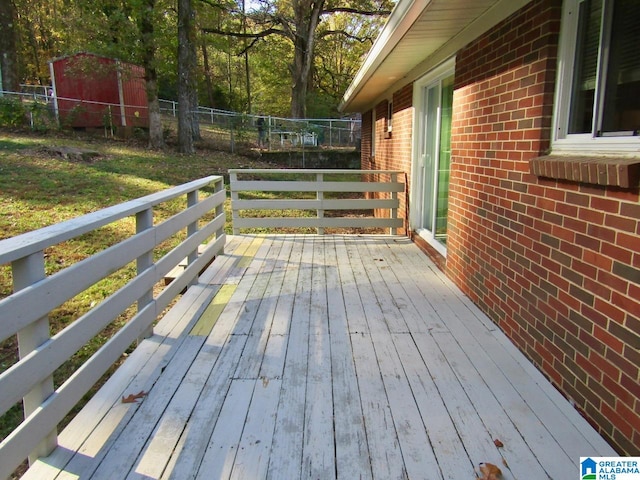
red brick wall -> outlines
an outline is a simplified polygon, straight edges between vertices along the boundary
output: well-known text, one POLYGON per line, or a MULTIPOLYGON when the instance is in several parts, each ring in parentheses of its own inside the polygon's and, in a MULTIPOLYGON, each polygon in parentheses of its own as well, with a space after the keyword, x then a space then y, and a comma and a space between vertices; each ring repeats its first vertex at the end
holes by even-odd
POLYGON ((371 161, 371 156, 372 128, 371 124, 372 120, 372 111, 369 111, 362 114, 361 119, 361 169, 368 169, 372 168, 371 161))
POLYGON ((456 63, 449 225, 447 248, 447 273, 516 343, 565 395, 573 401, 622 454, 640 455, 640 198, 639 189, 618 189, 538 178, 529 173, 529 160, 549 150, 561 1, 536 0, 458 53, 456 63))
MULTIPOLYGON (((411 168, 411 154, 413 115, 412 102, 413 89, 412 85, 408 85, 394 94, 392 98, 393 105, 392 132, 388 135, 386 127, 387 123, 388 101, 381 102, 371 111, 365 113, 362 117, 362 169, 395 170, 407 172, 403 180, 407 181, 411 168), (375 112, 376 124, 376 143, 375 158, 371 159, 371 139, 372 129, 371 124, 373 111, 375 112)), ((405 194, 399 194, 400 204, 398 216, 405 219, 405 226, 408 225, 408 190, 408 186, 405 194)), ((407 234, 406 229, 400 229, 399 234, 407 234)))

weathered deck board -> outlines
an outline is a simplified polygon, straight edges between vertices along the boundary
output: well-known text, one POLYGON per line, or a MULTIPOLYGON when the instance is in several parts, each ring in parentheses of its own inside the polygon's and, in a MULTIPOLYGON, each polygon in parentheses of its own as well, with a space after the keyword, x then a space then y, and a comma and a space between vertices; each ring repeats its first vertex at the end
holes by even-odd
MULTIPOLYGON (((435 271, 436 276, 441 278, 440 284, 433 284, 434 298, 448 298, 444 303, 432 303, 436 311, 446 315, 448 310, 452 313, 446 326, 475 366, 483 365, 485 369, 478 369, 478 374, 497 392, 501 393, 501 403, 506 404, 507 394, 515 389, 521 397, 515 403, 523 402, 541 419, 545 419, 544 426, 557 441, 557 447, 573 459, 584 454, 584 442, 592 445, 591 451, 597 451, 603 440, 591 429, 584 429, 584 420, 556 390, 545 380, 540 372, 520 354, 504 335, 471 303, 469 299, 456 293, 457 289, 441 272, 435 271), (478 322, 464 321, 470 316, 479 320, 478 322), (576 435, 584 438, 576 443, 576 435)), ((559 452, 554 450, 553 457, 557 458, 559 452)))
POLYGON ((360 305, 360 313, 362 309, 359 298, 348 303, 343 291, 352 292, 344 287, 353 286, 354 282, 350 269, 340 269, 340 265, 348 263, 344 255, 344 243, 338 240, 338 245, 329 245, 325 253, 327 265, 326 277, 329 326, 331 337, 331 375, 333 386, 334 423, 336 443, 343 447, 336 450, 336 478, 341 479, 371 479, 372 475, 365 429, 362 420, 363 416, 359 393, 354 359, 351 350, 350 331, 347 319, 349 310, 353 310, 356 304, 360 305), (349 279, 347 284, 345 277, 349 279))
POLYGON ((506 338, 407 238, 386 236, 312 236, 276 235, 263 237, 239 236, 230 238, 224 255, 217 258, 156 328, 156 333, 141 344, 114 376, 60 436, 60 448, 30 469, 25 478, 152 478, 391 479, 420 478, 471 479, 479 462, 498 463, 506 480, 518 478, 577 478, 579 456, 615 454, 610 448, 506 338), (122 396, 141 391, 148 393, 138 404, 121 404, 122 396), (498 449, 493 440, 500 439, 505 445, 498 449))

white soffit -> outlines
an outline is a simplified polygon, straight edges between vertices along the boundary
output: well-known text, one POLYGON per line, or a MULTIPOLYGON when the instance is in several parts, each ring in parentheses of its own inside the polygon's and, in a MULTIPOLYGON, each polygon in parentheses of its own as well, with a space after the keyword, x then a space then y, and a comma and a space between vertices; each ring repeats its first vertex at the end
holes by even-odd
MULTIPOLYGON (((340 107, 340 111, 366 111, 395 86, 397 90, 415 78, 408 78, 408 74, 437 53, 442 53, 443 47, 451 43, 453 48, 447 49, 447 55, 451 55, 497 23, 527 4, 531 0, 399 0, 359 70, 344 95, 340 107)), ((447 60, 445 56, 438 61, 447 60)))

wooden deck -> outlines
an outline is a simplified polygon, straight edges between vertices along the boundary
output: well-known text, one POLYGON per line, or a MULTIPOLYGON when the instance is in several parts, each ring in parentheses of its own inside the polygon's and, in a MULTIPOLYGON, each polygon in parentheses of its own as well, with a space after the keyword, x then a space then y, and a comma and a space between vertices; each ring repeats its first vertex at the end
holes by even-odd
POLYGON ((33 465, 25 478, 128 478, 349 479, 473 479, 479 462, 492 462, 502 469, 504 479, 578 479, 579 457, 616 454, 477 308, 406 238, 391 236, 278 236, 231 236, 226 249, 157 326, 154 336, 144 341, 61 435, 57 451, 33 465), (123 396, 141 393, 136 403, 124 403, 123 396))

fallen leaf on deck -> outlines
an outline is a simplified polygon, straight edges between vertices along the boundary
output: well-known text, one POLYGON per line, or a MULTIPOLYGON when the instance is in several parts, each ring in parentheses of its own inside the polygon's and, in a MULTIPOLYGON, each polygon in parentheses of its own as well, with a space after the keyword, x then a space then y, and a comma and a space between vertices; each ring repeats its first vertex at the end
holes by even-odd
POLYGON ((499 480, 502 474, 500 468, 495 465, 491 463, 479 463, 479 468, 482 475, 479 480, 499 480))
POLYGON ((500 448, 504 447, 504 445, 502 441, 498 439, 494 439, 494 443, 496 447, 500 448))
POLYGON ((127 397, 123 396, 122 399, 122 403, 136 403, 137 400, 142 398, 147 395, 147 393, 143 391, 141 391, 136 394, 129 394, 127 397))

